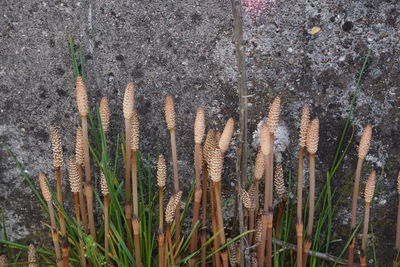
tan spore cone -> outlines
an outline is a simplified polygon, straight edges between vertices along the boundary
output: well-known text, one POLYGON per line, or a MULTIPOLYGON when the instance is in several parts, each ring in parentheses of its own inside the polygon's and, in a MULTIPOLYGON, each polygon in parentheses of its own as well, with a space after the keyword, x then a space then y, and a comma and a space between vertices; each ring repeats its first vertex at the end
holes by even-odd
POLYGON ((194 126, 194 140, 196 144, 200 144, 203 142, 205 130, 205 113, 203 108, 201 107, 199 107, 196 112, 196 116, 194 126))
POLYGON ((42 193, 42 194, 44 198, 47 202, 52 201, 52 196, 50 190, 48 186, 48 182, 46 177, 45 174, 41 173, 39 176, 39 183, 42 193))
POLYGON ((81 76, 78 76, 76 80, 76 97, 78 110, 81 117, 85 117, 88 115, 89 109, 88 100, 87 89, 85 84, 81 76))
POLYGON ((59 168, 62 167, 63 158, 63 154, 61 141, 58 130, 54 125, 50 126, 50 131, 51 141, 53 153, 53 164, 55 168, 59 168))
POLYGON ((157 164, 157 185, 160 187, 165 187, 166 183, 166 163, 165 159, 163 155, 159 155, 158 161, 157 164))
POLYGON ((169 224, 170 224, 174 221, 175 213, 176 209, 180 202, 180 200, 182 196, 182 191, 179 191, 171 197, 167 205, 165 213, 165 221, 169 224))
POLYGON ((300 126, 300 134, 299 143, 300 147, 306 147, 307 133, 310 121, 310 115, 309 108, 307 104, 304 104, 302 111, 300 126))
POLYGON ((175 113, 174 104, 172 96, 167 96, 165 100, 165 117, 168 129, 171 130, 175 128, 176 119, 175 118, 175 113))
POLYGON ((80 192, 82 187, 81 180, 78 171, 76 163, 73 157, 70 157, 69 160, 69 170, 68 168, 69 174, 69 178, 71 190, 71 192, 76 193, 80 192))
POLYGON ((370 146, 372 135, 372 127, 371 125, 367 125, 364 130, 362 136, 360 140, 358 151, 358 157, 361 159, 365 159, 365 158, 368 153, 370 146))
POLYGON ((307 149, 310 154, 314 154, 316 153, 318 149, 319 137, 319 120, 318 118, 314 118, 310 123, 307 133, 307 149))
POLYGON ((131 129, 132 127, 131 134, 131 149, 137 151, 139 148, 139 122, 137 112, 138 111, 134 110, 132 111, 131 120, 131 129))
POLYGON ((267 122, 269 131, 271 132, 269 133, 275 133, 277 127, 278 127, 280 111, 281 109, 281 100, 280 96, 277 96, 272 103, 270 107, 267 122))

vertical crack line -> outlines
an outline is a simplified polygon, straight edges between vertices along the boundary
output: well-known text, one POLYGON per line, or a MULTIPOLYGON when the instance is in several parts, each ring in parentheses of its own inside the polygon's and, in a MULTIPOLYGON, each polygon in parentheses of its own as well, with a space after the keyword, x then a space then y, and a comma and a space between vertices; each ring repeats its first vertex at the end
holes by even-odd
MULTIPOLYGON (((235 205, 236 206, 235 213, 238 213, 236 217, 239 221, 239 230, 241 234, 246 231, 243 219, 243 207, 241 204, 241 195, 239 193, 247 179, 247 167, 248 145, 247 141, 248 123, 248 105, 247 90, 246 79, 247 81, 245 59, 243 51, 243 28, 242 11, 241 0, 231 0, 233 20, 233 32, 238 78, 237 83, 239 99, 239 119, 240 131, 237 152, 237 160, 236 164, 237 178, 236 189, 238 193, 235 205)), ((241 257, 241 261, 240 266, 250 266, 249 257, 244 253, 245 257, 241 257)), ((245 245, 243 239, 240 239, 240 248, 241 252, 246 253, 244 250, 245 245)))

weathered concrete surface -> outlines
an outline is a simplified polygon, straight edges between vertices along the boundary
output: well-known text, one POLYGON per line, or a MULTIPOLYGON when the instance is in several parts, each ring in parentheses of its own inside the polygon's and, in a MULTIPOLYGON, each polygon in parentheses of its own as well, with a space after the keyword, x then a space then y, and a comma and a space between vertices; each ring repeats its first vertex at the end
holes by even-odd
MULTIPOLYGON (((173 94, 176 103, 179 165, 182 183, 192 178, 192 134, 194 111, 197 106, 204 106, 207 112, 207 125, 221 130, 224 122, 230 115, 237 119, 236 69, 232 33, 232 21, 230 1, 199 1, 169 2, 159 0, 146 2, 132 1, 18 1, 2 0, 0 4, 1 11, 0 60, 0 141, 7 143, 23 163, 29 175, 34 178, 41 170, 52 176, 52 160, 48 130, 50 123, 59 124, 66 155, 72 155, 74 148, 74 127, 80 122, 76 112, 74 90, 66 36, 71 35, 84 46, 90 100, 93 108, 103 94, 109 96, 112 112, 112 137, 123 129, 121 103, 126 82, 133 80, 137 85, 136 104, 141 120, 142 151, 153 154, 158 144, 168 156, 168 138, 162 111, 164 95, 173 94)), ((400 99, 399 30, 400 22, 398 1, 302 1, 270 1, 267 7, 258 12, 251 8, 246 8, 244 34, 248 72, 250 132, 250 143, 254 143, 252 135, 261 119, 266 115, 268 106, 273 97, 280 94, 283 100, 281 140, 290 142, 282 154, 287 170, 296 166, 297 134, 299 111, 303 103, 310 103, 313 115, 321 118, 321 140, 318 161, 319 177, 321 185, 333 154, 335 145, 349 107, 357 73, 368 48, 373 50, 354 113, 353 123, 356 137, 360 135, 362 127, 370 122, 374 127, 374 141, 364 170, 385 168, 376 202, 372 210, 372 223, 377 241, 377 252, 382 264, 388 260, 394 241, 395 209, 395 182, 400 160, 399 109, 400 99), (308 33, 315 25, 322 30, 314 36, 308 33)), ((1 150, 0 175, 0 200, 7 219, 7 229, 13 239, 38 240, 39 232, 45 230, 40 223, 41 217, 33 194, 5 153, 1 150)), ((355 163, 356 146, 351 145, 351 155, 345 158, 345 167, 341 168, 333 183, 339 187, 349 183, 355 163)), ((337 219, 340 239, 347 230, 349 221, 350 192, 346 197, 337 219)), ((234 182, 234 167, 225 174, 225 190, 232 190, 234 182)), ((233 166, 235 151, 233 147, 228 154, 227 165, 233 166)))

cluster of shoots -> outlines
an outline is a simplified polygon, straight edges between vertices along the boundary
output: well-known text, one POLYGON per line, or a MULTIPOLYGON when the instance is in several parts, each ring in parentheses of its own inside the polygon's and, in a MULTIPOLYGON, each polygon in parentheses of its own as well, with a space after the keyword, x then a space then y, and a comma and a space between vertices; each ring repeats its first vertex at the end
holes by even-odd
MULTIPOLYGON (((181 203, 183 196, 187 194, 180 185, 178 162, 176 126, 177 122, 173 98, 169 95, 165 99, 164 113, 166 125, 170 138, 170 163, 162 153, 158 157, 156 165, 158 195, 158 225, 153 227, 157 234, 158 249, 152 253, 157 255, 158 267, 183 265, 196 266, 239 266, 244 260, 253 266, 273 266, 273 244, 281 231, 282 221, 289 197, 282 163, 274 157, 275 132, 278 126, 281 108, 281 97, 276 97, 270 105, 268 116, 260 128, 260 145, 255 159, 253 177, 249 182, 246 191, 243 187, 239 192, 245 212, 244 217, 240 218, 249 232, 240 233, 248 245, 244 250, 234 242, 235 237, 227 235, 225 231, 226 225, 223 209, 222 184, 224 167, 224 155, 228 151, 235 128, 235 123, 232 117, 227 120, 222 132, 212 129, 206 130, 206 111, 201 107, 197 107, 194 123, 194 175, 195 179, 190 236, 182 228, 181 203), (172 166, 172 188, 167 188, 169 162, 172 166), (187 251, 182 253, 182 245, 187 243, 187 251), (274 202, 274 192, 279 200, 274 202), (264 186, 263 193, 260 193, 260 186, 264 186), (274 215, 274 208, 279 210, 274 215)), ((104 160, 98 159, 100 167, 99 175, 91 174, 91 160, 88 126, 89 108, 87 90, 82 78, 78 76, 76 82, 76 100, 81 122, 76 129, 76 144, 75 155, 70 156, 67 164, 71 196, 73 196, 75 217, 78 227, 78 242, 70 243, 65 218, 65 210, 63 206, 62 180, 63 154, 60 135, 56 127, 50 126, 51 141, 53 153, 55 193, 52 192, 48 178, 42 172, 39 176, 38 182, 49 213, 56 266, 98 266, 99 262, 91 262, 87 257, 89 252, 86 238, 90 236, 90 240, 100 245, 104 254, 104 262, 99 264, 118 265, 115 253, 110 247, 110 241, 115 242, 115 235, 111 234, 110 202, 112 195, 109 186, 113 183, 105 171, 104 160), (102 196, 103 228, 96 224, 93 182, 94 177, 100 177, 100 191, 102 196), (75 251, 76 258, 70 260, 71 248, 75 251), (96 239, 99 232, 101 233, 102 240, 96 239)), ((318 118, 310 119, 310 108, 304 104, 300 118, 297 186, 296 243, 291 249, 296 250, 297 266, 307 266, 313 242, 316 187, 316 156, 318 151, 320 123, 318 118), (303 189, 304 157, 308 156, 308 193, 307 222, 303 218, 303 189)), ((133 83, 128 83, 125 90, 122 110, 125 124, 124 163, 125 176, 123 180, 124 204, 123 220, 126 225, 125 236, 117 242, 126 242, 127 249, 132 252, 135 266, 143 266, 141 249, 143 245, 141 224, 140 197, 138 188, 139 136, 139 116, 134 106, 135 87, 133 83)), ((348 266, 353 266, 356 242, 357 208, 363 163, 368 153, 373 129, 369 124, 364 130, 359 145, 351 209, 352 213, 350 233, 353 237, 348 249, 348 266)), ((365 209, 360 262, 361 266, 366 266, 367 258, 368 224, 376 177, 376 173, 372 170, 365 187, 365 209)), ((108 97, 103 97, 100 102, 99 113, 102 131, 106 137, 110 127, 110 114, 108 97)), ((29 266, 36 266, 37 257, 34 247, 29 246, 29 266)), ((399 214, 396 239, 396 251, 400 251, 400 216, 399 214)), ((3 255, 0 259, 0 266, 7 266, 7 259, 3 255)), ((400 173, 397 190, 400 196, 400 173)), ((397 266, 399 262, 396 256, 393 264, 397 266)))

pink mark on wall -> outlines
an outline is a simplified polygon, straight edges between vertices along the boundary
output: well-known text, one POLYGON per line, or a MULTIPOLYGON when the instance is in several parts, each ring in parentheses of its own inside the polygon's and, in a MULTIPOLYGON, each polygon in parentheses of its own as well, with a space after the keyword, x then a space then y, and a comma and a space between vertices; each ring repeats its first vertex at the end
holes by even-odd
POLYGON ((246 12, 253 16, 259 17, 265 13, 268 13, 270 10, 274 8, 277 1, 278 0, 242 0, 244 9, 246 12))

